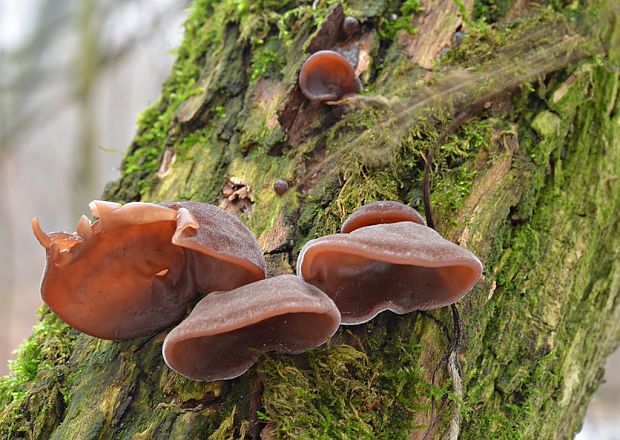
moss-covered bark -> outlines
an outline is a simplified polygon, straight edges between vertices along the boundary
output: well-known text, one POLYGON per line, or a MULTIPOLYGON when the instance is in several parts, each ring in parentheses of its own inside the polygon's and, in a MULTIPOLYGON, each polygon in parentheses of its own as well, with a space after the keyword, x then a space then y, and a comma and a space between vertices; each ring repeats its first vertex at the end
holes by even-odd
POLYGON ((485 264, 484 280, 459 304, 465 339, 460 356, 464 380, 464 396, 454 396, 444 370, 433 385, 430 376, 450 344, 452 323, 449 309, 399 316, 385 312, 368 324, 340 329, 329 345, 298 356, 268 355, 240 379, 210 384, 191 382, 170 371, 163 363, 160 347, 165 334, 125 343, 96 340, 68 328, 46 309, 8 376, 0 381, 0 435, 4 438, 105 439, 232 438, 262 434, 264 438, 421 438, 429 424, 429 399, 434 396, 443 410, 430 435, 440 437, 459 406, 461 438, 570 438, 579 430, 589 399, 602 379, 604 360, 620 340, 620 105, 617 101, 620 31, 615 10, 605 1, 582 5, 552 1, 548 7, 529 10, 525 2, 451 2, 430 6, 409 0, 402 4, 380 0, 343 2, 345 13, 360 17, 365 32, 351 41, 359 51, 365 99, 351 101, 346 115, 305 101, 296 86, 296 74, 307 52, 340 44, 334 29, 344 12, 331 2, 262 1, 258 2, 197 0, 187 21, 185 38, 159 102, 141 115, 137 135, 124 160, 122 178, 105 189, 107 199, 161 201, 182 199, 222 203, 239 214, 260 240, 271 274, 291 272, 299 249, 308 239, 336 231, 345 216, 365 202, 382 199, 400 200, 421 209, 423 157, 434 150, 432 200, 440 233, 477 253, 485 264), (413 48, 422 47, 426 64, 430 55, 445 57, 431 72, 420 67, 413 48), (281 198, 271 190, 277 178, 287 180, 292 188, 281 198), (463 26, 467 33, 452 39, 453 48, 444 54, 445 37, 463 26), (444 8, 451 14, 433 14, 432 8, 444 8), (249 195, 230 195, 245 186, 249 195))

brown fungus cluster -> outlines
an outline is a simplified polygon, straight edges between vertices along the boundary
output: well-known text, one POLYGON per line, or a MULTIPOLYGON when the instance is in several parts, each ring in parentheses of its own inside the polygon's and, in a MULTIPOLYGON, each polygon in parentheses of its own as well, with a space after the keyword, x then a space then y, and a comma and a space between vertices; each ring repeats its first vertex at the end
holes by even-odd
POLYGON ((297 276, 285 275, 264 279, 264 260, 256 239, 237 218, 212 205, 194 202, 116 204, 111 202, 95 201, 90 204, 92 214, 99 219, 92 223, 84 215, 79 220, 76 233, 43 232, 37 219, 33 220, 33 233, 46 250, 47 261, 41 286, 42 298, 61 319, 83 332, 100 338, 122 340, 152 335, 180 321, 199 291, 206 295, 187 317, 166 335, 162 354, 170 368, 194 380, 209 381, 235 378, 247 371, 264 351, 298 353, 326 342, 341 324, 362 324, 386 309, 399 314, 441 307, 453 303, 469 291, 481 276, 482 265, 473 253, 444 239, 425 224, 418 212, 398 202, 372 202, 351 215, 342 226, 342 232, 311 240, 302 248, 297 265, 297 276))

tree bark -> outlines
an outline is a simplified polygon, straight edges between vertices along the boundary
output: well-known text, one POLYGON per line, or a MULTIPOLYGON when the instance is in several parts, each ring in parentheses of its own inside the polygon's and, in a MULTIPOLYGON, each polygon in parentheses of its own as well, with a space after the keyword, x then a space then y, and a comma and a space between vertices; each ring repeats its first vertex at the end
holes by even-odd
POLYGON ((116 201, 210 201, 241 217, 260 240, 270 275, 293 272, 298 252, 307 239, 336 232, 344 218, 360 205, 375 200, 398 200, 423 210, 425 159, 430 171, 430 199, 439 233, 479 255, 485 267, 483 280, 457 304, 463 337, 454 352, 455 319, 449 308, 400 316, 385 311, 367 324, 341 328, 328 345, 294 357, 268 353, 246 375, 234 380, 204 384, 184 379, 166 367, 160 354, 165 331, 153 337, 122 343, 94 339, 70 329, 45 309, 32 335, 21 349, 10 376, 0 382, 0 433, 3 438, 104 439, 234 438, 501 438, 548 439, 571 438, 579 431, 590 398, 602 380, 605 360, 620 340, 620 104, 617 100, 620 30, 615 9, 605 1, 591 1, 585 6, 551 0, 549 7, 535 8, 525 1, 482 2, 442 0, 423 2, 350 1, 340 5, 287 1, 245 2, 197 0, 188 18, 178 58, 158 103, 140 115, 138 132, 124 159, 122 179, 107 186, 104 197, 116 201), (352 56, 366 90, 336 106, 308 103, 296 84, 300 65, 310 52, 336 47, 352 56), (361 31, 346 41, 339 27, 345 13, 361 19, 361 31), (281 197, 271 189, 276 179, 286 179, 291 189, 281 197))

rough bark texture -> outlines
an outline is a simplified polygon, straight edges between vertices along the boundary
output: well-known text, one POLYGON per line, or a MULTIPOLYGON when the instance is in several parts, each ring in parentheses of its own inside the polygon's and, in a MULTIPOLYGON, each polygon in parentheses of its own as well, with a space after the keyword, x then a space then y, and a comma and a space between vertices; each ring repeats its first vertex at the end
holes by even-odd
POLYGON ((483 281, 457 305, 463 321, 464 342, 459 355, 463 374, 463 396, 454 395, 444 367, 432 385, 431 374, 451 344, 452 320, 449 309, 398 316, 385 312, 366 325, 341 328, 329 345, 298 356, 268 355, 240 379, 208 384, 189 381, 172 372, 162 363, 161 346, 166 332, 141 340, 121 343, 98 340, 72 331, 45 308, 32 336, 22 346, 11 375, 0 381, 0 434, 1 438, 110 439, 228 438, 260 435, 264 438, 422 438, 431 419, 430 398, 436 397, 439 418, 428 435, 436 439, 448 432, 451 420, 457 420, 461 438, 570 439, 580 428, 590 398, 602 379, 604 360, 620 340, 620 106, 617 100, 620 27, 615 13, 606 1, 584 5, 558 0, 535 10, 525 1, 427 2, 418 7, 417 2, 351 1, 337 4, 285 1, 252 2, 197 0, 187 20, 185 39, 159 102, 140 116, 138 133, 124 160, 122 178, 106 187, 105 198, 121 201, 197 200, 216 203, 239 215, 259 238, 271 275, 292 272, 299 248, 310 238, 336 231, 346 215, 369 200, 399 200, 421 209, 424 160, 433 151, 431 194, 439 233, 480 255, 485 267, 483 281), (296 74, 307 52, 337 46, 356 56, 367 99, 350 99, 348 112, 306 102, 296 86, 296 74), (346 13, 362 21, 362 32, 344 43, 337 27, 346 13), (281 197, 271 189, 276 178, 288 181, 291 189, 281 197), (462 417, 452 419, 458 406, 462 417))

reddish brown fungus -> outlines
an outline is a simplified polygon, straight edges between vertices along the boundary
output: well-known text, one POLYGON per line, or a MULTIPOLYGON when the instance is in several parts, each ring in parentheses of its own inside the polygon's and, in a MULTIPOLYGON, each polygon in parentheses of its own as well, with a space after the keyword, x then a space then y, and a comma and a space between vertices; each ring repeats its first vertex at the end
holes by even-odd
POLYGON ((340 310, 343 324, 358 324, 368 321, 385 309, 401 314, 417 310, 426 310, 441 307, 453 303, 470 290, 481 276, 482 266, 477 257, 469 251, 444 239, 433 229, 411 221, 402 221, 396 223, 365 226, 346 234, 334 234, 309 241, 302 249, 297 264, 298 276, 321 289, 332 298, 340 310))
POLYGON ((315 53, 308 58, 302 67, 299 76, 299 82, 302 93, 311 101, 335 101, 347 95, 361 92, 361 83, 355 73, 353 66, 342 56, 336 52, 329 50, 323 50, 315 53))
POLYGON ((250 232, 240 221, 214 206, 202 203, 184 202, 161 205, 146 203, 129 203, 125 205, 94 200, 90 205, 92 213, 99 219, 92 224, 85 215, 80 218, 76 233, 56 232, 44 233, 35 217, 32 224, 35 236, 46 250, 47 260, 41 284, 42 298, 61 319, 84 333, 101 338, 122 340, 151 335, 180 319, 198 290, 205 293, 215 290, 230 289, 264 278, 264 261, 258 244, 250 232))
POLYGON ((228 292, 215 292, 202 299, 187 318, 167 335, 163 347, 163 356, 168 366, 179 373, 194 380, 209 381, 235 378, 247 371, 256 361, 262 352, 274 350, 284 353, 299 353, 307 349, 321 345, 337 330, 340 322, 340 315, 334 302, 317 288, 292 275, 283 275, 246 285, 228 292))
POLYGON ((192 251, 188 253, 189 264, 199 291, 204 293, 217 290, 229 290, 264 278, 264 260, 260 246, 252 233, 238 218, 211 204, 196 202, 172 202, 164 205, 176 210, 180 214, 184 212, 193 216, 200 227, 192 230, 185 228, 176 232, 172 239, 173 244, 192 251))
POLYGON ((273 184, 273 188, 275 192, 277 195, 281 195, 285 194, 288 190, 289 186, 287 182, 281 179, 277 179, 273 184))
POLYGON ((401 203, 393 201, 377 201, 365 205, 350 215, 342 225, 341 230, 342 233, 348 233, 362 227, 377 224, 386 224, 404 221, 411 221, 423 225, 425 224, 423 217, 414 209, 401 203))

